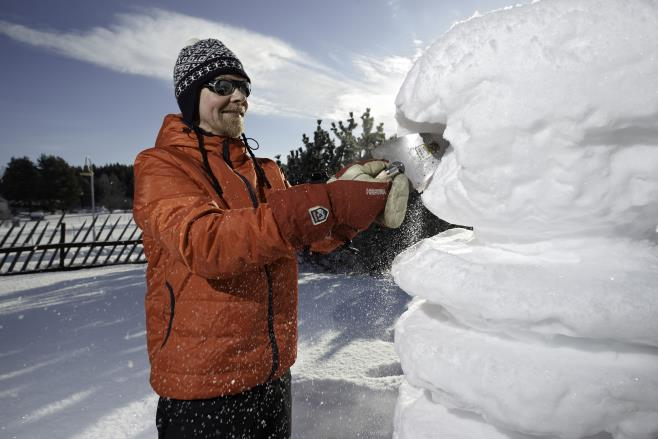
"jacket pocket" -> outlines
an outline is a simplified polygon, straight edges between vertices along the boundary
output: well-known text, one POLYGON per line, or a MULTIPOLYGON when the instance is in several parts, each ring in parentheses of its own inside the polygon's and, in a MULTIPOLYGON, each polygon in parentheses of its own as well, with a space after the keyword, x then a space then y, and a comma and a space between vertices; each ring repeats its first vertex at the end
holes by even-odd
POLYGON ((170 335, 173 323, 175 308, 175 298, 173 289, 169 282, 165 281, 166 286, 169 294, 170 304, 170 312, 166 333, 161 346, 162 350, 167 342, 170 335))

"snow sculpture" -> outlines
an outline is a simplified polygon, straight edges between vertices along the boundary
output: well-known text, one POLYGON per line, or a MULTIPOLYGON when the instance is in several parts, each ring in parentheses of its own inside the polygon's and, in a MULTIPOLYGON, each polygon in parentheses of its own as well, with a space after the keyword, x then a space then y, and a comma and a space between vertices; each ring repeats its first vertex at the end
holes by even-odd
POLYGON ((426 51, 409 72, 396 101, 401 133, 443 127, 451 144, 422 199, 428 208, 446 221, 473 226, 475 230, 453 229, 422 242, 399 255, 392 270, 398 284, 416 298, 397 324, 395 342, 405 376, 396 408, 395 437, 402 439, 586 438, 647 439, 658 438, 658 253, 656 227, 658 220, 658 3, 654 0, 546 0, 493 12, 457 24, 426 51))

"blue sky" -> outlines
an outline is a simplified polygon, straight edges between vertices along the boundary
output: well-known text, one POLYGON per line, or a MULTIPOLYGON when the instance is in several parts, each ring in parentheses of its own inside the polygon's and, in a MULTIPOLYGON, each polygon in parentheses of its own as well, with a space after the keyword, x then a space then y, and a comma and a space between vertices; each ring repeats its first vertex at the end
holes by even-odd
POLYGON ((59 1, 4 0, 0 16, 0 51, 2 58, 0 100, 1 114, 0 168, 14 156, 27 156, 35 159, 43 153, 61 156, 72 164, 81 165, 87 155, 96 163, 131 163, 139 151, 152 145, 165 114, 179 111, 173 95, 171 72, 179 49, 190 37, 215 37, 225 42, 241 59, 254 84, 246 121, 246 133, 261 143, 260 156, 273 157, 301 146, 302 133, 312 133, 318 118, 328 127, 331 120, 344 120, 351 110, 358 116, 368 106, 390 135, 395 132, 394 97, 414 59, 456 21, 470 17, 476 11, 484 12, 514 3, 510 0, 348 0, 314 1, 308 0, 252 1, 103 1, 73 0, 59 1))

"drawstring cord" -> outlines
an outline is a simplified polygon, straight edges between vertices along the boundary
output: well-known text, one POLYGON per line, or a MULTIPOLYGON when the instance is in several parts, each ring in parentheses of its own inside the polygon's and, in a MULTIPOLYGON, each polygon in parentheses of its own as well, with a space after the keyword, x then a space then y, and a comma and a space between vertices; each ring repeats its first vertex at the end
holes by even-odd
MULTIPOLYGON (((204 166, 213 186, 219 197, 223 198, 223 190, 212 170, 209 163, 207 151, 205 147, 205 143, 203 130, 199 127, 195 125, 191 129, 195 132, 197 139, 198 147, 201 153, 204 166)), ((272 187, 263 169, 253 153, 253 149, 258 149, 258 147, 252 149, 244 132, 242 135, 242 139, 253 163, 260 185, 264 185, 268 188, 272 187)), ((230 159, 230 152, 228 147, 229 143, 229 139, 224 139, 222 152, 223 158, 228 165, 232 168, 232 163, 230 159)), ((258 146, 258 142, 254 139, 250 139, 255 141, 258 146)))
POLYGON ((204 136, 200 128, 196 126, 192 126, 197 138, 198 147, 201 153, 203 161, 204 166, 214 188, 220 198, 223 198, 223 191, 218 181, 211 168, 208 160, 207 151, 205 148, 204 136))
MULTIPOLYGON (((248 142, 248 139, 244 133, 242 135, 242 139, 245 145, 254 165, 260 185, 266 185, 269 190, 272 186, 267 178, 265 173, 261 166, 258 162, 252 149, 248 142)), ((258 146, 258 142, 254 139, 251 139, 254 140, 258 146)), ((259 147, 254 148, 256 151, 259 147)))

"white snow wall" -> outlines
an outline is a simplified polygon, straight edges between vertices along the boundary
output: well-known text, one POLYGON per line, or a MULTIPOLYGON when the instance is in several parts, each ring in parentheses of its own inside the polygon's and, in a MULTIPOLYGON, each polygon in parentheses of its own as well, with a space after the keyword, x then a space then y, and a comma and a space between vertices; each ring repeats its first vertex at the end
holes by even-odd
POLYGON ((658 439, 658 257, 656 227, 658 220, 658 0, 543 0, 478 16, 457 24, 429 48, 409 72, 396 100, 400 133, 445 127, 444 137, 452 143, 422 197, 427 208, 449 222, 474 226, 473 232, 458 228, 426 240, 399 255, 392 270, 397 283, 415 298, 396 326, 396 346, 405 375, 395 415, 395 438, 489 439, 533 437, 643 439, 658 439))

